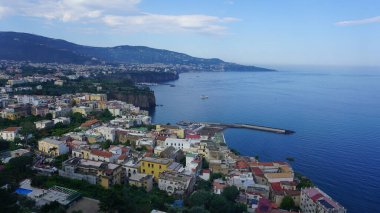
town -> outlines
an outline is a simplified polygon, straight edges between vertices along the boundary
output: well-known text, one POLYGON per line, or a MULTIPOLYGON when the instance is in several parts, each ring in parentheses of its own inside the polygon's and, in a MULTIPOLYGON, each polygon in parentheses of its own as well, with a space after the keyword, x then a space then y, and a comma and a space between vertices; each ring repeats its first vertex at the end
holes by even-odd
MULTIPOLYGON (((21 66, 2 65, 0 92, 0 199, 14 200, 5 208, 12 212, 22 211, 29 212, 131 212, 243 212, 270 213, 305 212, 345 213, 346 209, 312 183, 309 179, 293 170, 290 162, 261 162, 258 156, 241 156, 238 151, 228 147, 223 134, 223 129, 204 123, 154 124, 148 110, 123 100, 119 100, 109 95, 103 86, 93 82, 96 92, 80 92, 61 94, 46 94, 42 92, 47 88, 43 83, 50 82, 59 88, 64 88, 71 80, 84 79, 100 73, 89 71, 96 68, 106 75, 112 75, 112 69, 93 67, 70 67, 54 66, 53 73, 25 75, 21 66)), ((37 69, 53 69, 48 65, 32 65, 37 69)))

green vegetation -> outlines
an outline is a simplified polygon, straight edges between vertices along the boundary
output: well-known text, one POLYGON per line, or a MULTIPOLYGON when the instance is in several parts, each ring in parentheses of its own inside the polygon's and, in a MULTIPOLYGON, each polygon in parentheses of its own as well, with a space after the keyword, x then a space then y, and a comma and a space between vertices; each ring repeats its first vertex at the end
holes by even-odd
POLYGON ((31 167, 33 160, 33 158, 29 156, 23 156, 19 157, 13 158, 5 165, 5 169, 1 172, 0 173, 0 186, 2 186, 6 184, 10 184, 14 186, 16 186, 19 182, 20 181, 26 178, 31 177, 33 173, 32 172, 31 167))
POLYGON ((238 189, 234 186, 230 186, 225 188, 222 194, 220 195, 213 194, 211 190, 199 189, 192 194, 185 202, 186 208, 180 210, 179 212, 193 212, 196 210, 202 212, 209 212, 213 213, 222 212, 235 213, 246 212, 247 208, 245 204, 241 204, 236 202, 236 200, 240 193, 238 189))
POLYGON ((27 123, 31 122, 32 123, 41 120, 45 119, 44 118, 40 116, 35 116, 31 115, 31 116, 24 117, 16 120, 11 120, 3 118, 0 118, 0 129, 3 129, 8 127, 17 126, 21 126, 25 123, 27 123))
POLYGON ((222 194, 227 200, 232 201, 232 202, 236 200, 239 195, 240 192, 239 191, 236 186, 229 186, 225 187, 222 193, 222 194))
POLYGON ((314 186, 313 182, 308 178, 307 177, 302 175, 302 174, 296 172, 295 175, 295 176, 299 181, 298 186, 297 184, 297 189, 299 190, 303 188, 312 187, 314 186))
POLYGON ((89 117, 94 117, 99 120, 103 122, 108 122, 115 118, 114 117, 108 109, 101 111, 94 111, 90 113, 89 112, 89 117))
POLYGON ((45 176, 36 176, 32 178, 32 185, 38 187, 49 188, 56 185, 77 190, 79 192, 84 196, 100 200, 100 206, 101 210, 109 212, 149 212, 153 209, 157 209, 165 211, 168 209, 168 205, 174 201, 172 197, 168 196, 165 192, 155 189, 148 193, 144 189, 135 187, 125 186, 116 186, 108 190, 99 185, 93 185, 87 182, 78 180, 74 180, 58 176, 53 176, 49 177, 45 176))
POLYGON ((19 211, 19 207, 17 204, 17 195, 9 191, 4 189, 0 189, 0 203, 1 211, 4 212, 17 212, 19 211))
POLYGON ((151 91, 148 87, 140 88, 136 87, 127 75, 118 75, 115 74, 111 75, 98 75, 95 77, 85 78, 81 78, 74 80, 65 79, 63 86, 55 85, 53 81, 46 82, 42 83, 31 83, 19 84, 20 87, 28 86, 34 88, 30 91, 19 91, 15 94, 28 94, 43 95, 58 96, 63 94, 86 93, 99 93, 98 86, 102 87, 102 91, 106 92, 109 97, 112 98, 118 94, 144 94, 151 93, 151 91), (37 90, 35 86, 40 85, 42 86, 42 90, 37 90))
POLYGON ((287 195, 287 196, 284 197, 280 205, 281 210, 282 209, 289 210, 293 210, 297 207, 295 207, 295 203, 292 197, 287 195))

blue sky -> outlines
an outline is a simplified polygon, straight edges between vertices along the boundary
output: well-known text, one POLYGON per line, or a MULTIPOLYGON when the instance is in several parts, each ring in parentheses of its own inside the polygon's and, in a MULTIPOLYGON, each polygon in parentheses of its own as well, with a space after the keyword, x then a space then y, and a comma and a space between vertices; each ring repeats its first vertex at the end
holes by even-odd
POLYGON ((177 51, 200 57, 212 58, 217 57, 227 61, 257 65, 309 65, 380 66, 380 1, 374 0, 252 0, 117 0, 0 0, 0 31, 15 31, 33 33, 55 38, 59 38, 80 44, 96 46, 141 45, 177 51))

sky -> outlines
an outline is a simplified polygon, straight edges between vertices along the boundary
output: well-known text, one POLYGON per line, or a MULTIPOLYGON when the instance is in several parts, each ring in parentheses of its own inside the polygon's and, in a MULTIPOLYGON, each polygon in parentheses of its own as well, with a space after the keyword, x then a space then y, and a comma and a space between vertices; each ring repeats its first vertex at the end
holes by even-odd
POLYGON ((24 32, 62 39, 79 44, 97 46, 139 45, 182 52, 196 57, 213 58, 220 58, 226 61, 251 65, 308 65, 331 66, 380 66, 380 0, 227 0, 38 0, 0 0, 0 31, 9 31, 24 32))

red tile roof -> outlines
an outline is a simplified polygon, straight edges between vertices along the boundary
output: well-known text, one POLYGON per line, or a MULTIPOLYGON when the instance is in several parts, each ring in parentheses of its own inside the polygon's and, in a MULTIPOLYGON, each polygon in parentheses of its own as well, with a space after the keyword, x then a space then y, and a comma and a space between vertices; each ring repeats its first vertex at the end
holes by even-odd
POLYGON ((240 160, 241 161, 237 161, 236 164, 235 163, 237 169, 248 169, 249 167, 248 163, 244 161, 240 160))
POLYGON ((319 199, 319 198, 324 197, 321 193, 319 193, 310 198, 314 201, 314 202, 319 199))
POLYGON ((283 191, 282 186, 281 188, 281 183, 279 182, 274 182, 272 183, 271 184, 271 188, 275 191, 283 191))
POLYGON ((127 157, 127 155, 120 155, 118 158, 118 160, 125 160, 127 157))
POLYGON ((4 131, 13 132, 17 131, 20 127, 9 127, 3 130, 4 131))
POLYGON ((108 158, 112 157, 113 153, 107 151, 99 150, 91 150, 91 154, 99 156, 108 158))
POLYGON ((165 141, 167 137, 163 136, 159 136, 158 135, 157 140, 161 141, 165 141))
POLYGON ((254 168, 250 168, 252 169, 252 173, 257 176, 264 176, 264 173, 263 172, 260 168, 256 167, 252 167, 254 168))
POLYGON ((201 138, 200 135, 194 134, 190 134, 186 135, 186 138, 189 139, 200 139, 201 138))
POLYGON ((99 122, 97 119, 93 119, 93 120, 86 121, 85 123, 81 124, 81 127, 89 127, 99 122))

